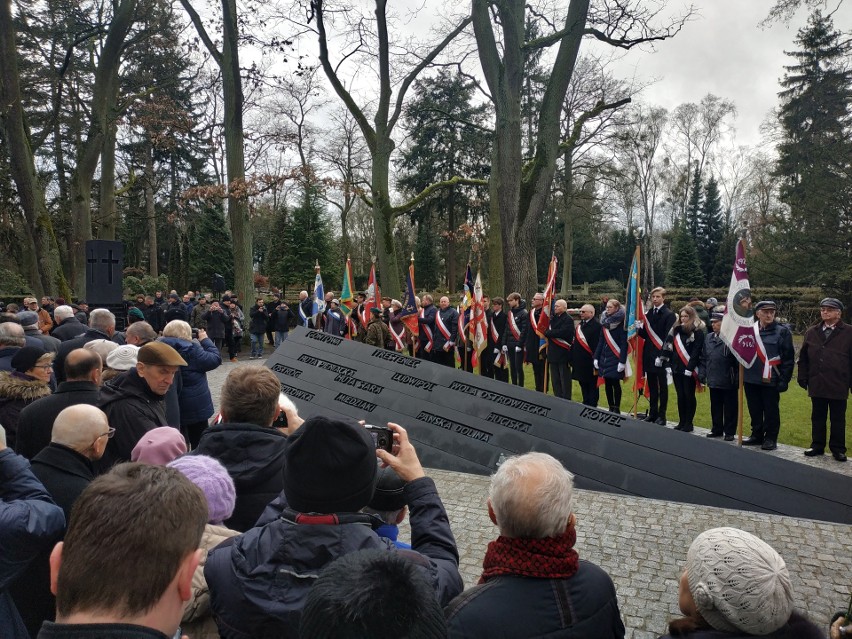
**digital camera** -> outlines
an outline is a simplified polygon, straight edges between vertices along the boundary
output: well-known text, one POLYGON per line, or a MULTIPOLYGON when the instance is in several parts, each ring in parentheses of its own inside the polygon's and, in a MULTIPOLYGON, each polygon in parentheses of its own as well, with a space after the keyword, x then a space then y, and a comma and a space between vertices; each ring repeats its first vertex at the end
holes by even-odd
POLYGON ((382 449, 388 452, 392 452, 393 442, 393 431, 387 427, 371 425, 365 425, 365 427, 372 437, 376 449, 382 449))

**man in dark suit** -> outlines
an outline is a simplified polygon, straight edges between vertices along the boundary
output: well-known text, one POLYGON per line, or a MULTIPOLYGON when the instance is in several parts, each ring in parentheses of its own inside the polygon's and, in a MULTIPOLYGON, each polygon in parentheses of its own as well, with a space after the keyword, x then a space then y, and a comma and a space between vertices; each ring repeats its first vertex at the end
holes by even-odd
POLYGON ((540 392, 546 392, 544 371, 545 367, 546 351, 540 347, 547 344, 540 332, 540 324, 544 315, 543 303, 545 298, 542 292, 536 292, 532 299, 532 307, 528 314, 529 326, 525 338, 525 345, 526 361, 532 365, 535 383, 535 389, 540 392))
POLYGON ((582 403, 588 406, 597 407, 599 399, 599 390, 597 384, 597 377, 594 365, 594 356, 601 334, 601 325, 597 319, 595 307, 589 303, 579 309, 580 321, 576 328, 572 350, 573 376, 579 383, 582 393, 582 403))
POLYGON ((511 377, 513 385, 524 386, 524 372, 523 368, 525 340, 528 329, 528 312, 523 308, 520 293, 512 292, 506 298, 510 308, 507 317, 506 329, 504 335, 502 349, 511 364, 511 377))
POLYGON ((55 392, 28 405, 20 412, 16 447, 18 453, 31 460, 50 443, 54 421, 62 410, 72 405, 83 404, 97 405, 99 399, 99 388, 101 379, 102 363, 99 354, 84 348, 80 348, 70 352, 65 361, 66 381, 60 383, 55 392))
POLYGON ((493 298, 491 305, 491 311, 488 316, 488 339, 487 348, 483 353, 483 360, 490 357, 493 378, 499 381, 508 382, 509 376, 508 359, 502 349, 503 336, 506 330, 507 316, 504 310, 504 299, 498 296, 493 298))
POLYGON ((550 327, 545 331, 545 335, 548 340, 547 359, 550 370, 554 395, 557 397, 572 400, 572 377, 570 364, 574 338, 574 321, 567 312, 567 303, 562 298, 554 302, 554 314, 550 321, 550 327))
POLYGON ((667 374, 661 358, 662 346, 676 319, 675 314, 664 304, 665 300, 666 290, 660 286, 651 291, 652 308, 645 314, 647 323, 637 322, 638 335, 645 339, 643 355, 643 365, 649 390, 649 397, 650 409, 645 421, 665 425, 668 397, 667 374))

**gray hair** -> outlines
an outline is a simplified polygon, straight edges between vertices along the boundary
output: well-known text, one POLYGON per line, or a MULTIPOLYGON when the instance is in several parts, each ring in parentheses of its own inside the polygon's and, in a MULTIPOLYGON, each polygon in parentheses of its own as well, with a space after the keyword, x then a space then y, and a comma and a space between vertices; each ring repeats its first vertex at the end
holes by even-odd
POLYGON ((157 334, 149 323, 145 321, 139 321, 141 322, 136 322, 127 327, 125 333, 125 337, 131 336, 139 339, 141 342, 146 343, 153 341, 157 338, 157 334))
POLYGON ((21 348, 25 346, 25 336, 23 327, 18 323, 11 321, 0 323, 0 346, 18 347, 21 348))
POLYGON ((559 536, 565 532, 573 505, 573 474, 566 470, 558 460, 548 454, 537 452, 531 452, 523 455, 512 457, 503 463, 492 477, 489 492, 489 501, 502 536, 513 538, 543 538, 559 536))
POLYGON ((192 330, 190 326, 186 321, 180 320, 172 320, 163 328, 163 337, 174 337, 188 341, 192 341, 192 330))
POLYGON ((95 309, 90 313, 89 320, 89 327, 103 332, 108 333, 110 329, 114 329, 115 325, 115 317, 113 313, 106 309, 95 309))
POLYGON ((96 439, 107 431, 109 427, 107 415, 97 407, 87 404, 76 404, 63 409, 54 420, 51 436, 51 442, 66 446, 78 452, 83 452, 93 445, 96 439))
POLYGON ((57 323, 74 316, 74 312, 72 308, 68 305, 60 305, 54 309, 54 317, 57 323))

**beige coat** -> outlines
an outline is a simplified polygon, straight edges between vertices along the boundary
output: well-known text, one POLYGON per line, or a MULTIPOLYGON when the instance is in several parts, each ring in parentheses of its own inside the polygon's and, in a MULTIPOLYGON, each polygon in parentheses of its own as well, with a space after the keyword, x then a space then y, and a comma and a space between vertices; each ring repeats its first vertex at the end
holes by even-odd
POLYGON ((210 604, 209 590, 204 575, 204 567, 206 563, 208 552, 227 539, 238 535, 238 532, 219 525, 207 524, 203 533, 200 546, 204 551, 199 564, 193 576, 192 597, 188 603, 184 612, 181 625, 182 634, 187 636, 191 639, 219 639, 220 635, 212 615, 210 604))

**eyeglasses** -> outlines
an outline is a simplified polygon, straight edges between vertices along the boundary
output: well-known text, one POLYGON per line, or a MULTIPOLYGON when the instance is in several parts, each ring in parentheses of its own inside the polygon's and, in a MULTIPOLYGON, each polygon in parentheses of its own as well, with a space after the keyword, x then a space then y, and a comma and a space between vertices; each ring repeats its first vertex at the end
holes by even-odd
POLYGON ((106 437, 109 439, 113 438, 115 432, 115 428, 109 427, 107 432, 101 434, 96 437, 91 446, 94 447, 101 438, 106 437))
POLYGON ((32 368, 36 368, 49 369, 53 368, 53 364, 52 363, 48 363, 50 364, 36 365, 32 368))

